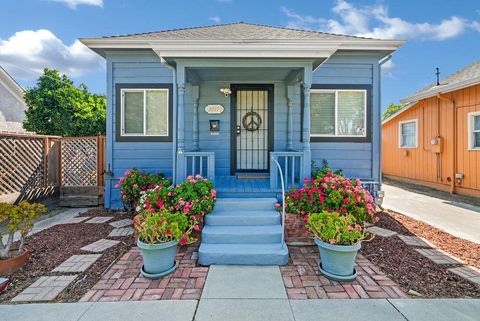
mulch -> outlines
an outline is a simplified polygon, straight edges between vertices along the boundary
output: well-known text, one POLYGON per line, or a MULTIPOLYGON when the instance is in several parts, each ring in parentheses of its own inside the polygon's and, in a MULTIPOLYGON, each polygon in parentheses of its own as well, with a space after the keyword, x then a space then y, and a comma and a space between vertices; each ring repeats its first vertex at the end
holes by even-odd
MULTIPOLYGON (((372 241, 363 243, 361 253, 369 260, 379 267, 388 277, 394 281, 407 293, 411 290, 415 291, 428 298, 440 297, 447 298, 459 298, 480 297, 480 287, 446 270, 456 265, 438 265, 418 253, 413 246, 408 246, 396 236, 384 237, 376 236, 372 241)), ((475 263, 478 259, 478 248, 476 251, 477 259, 470 248, 471 242, 456 238, 427 224, 416 221, 399 214, 385 212, 380 214, 380 221, 375 225, 406 235, 415 235, 423 237, 434 245, 452 242, 449 246, 444 248, 437 246, 445 250, 450 249, 449 253, 453 254, 463 260, 475 263), (455 255, 463 252, 463 255, 455 255), (439 241, 444 238, 445 242, 439 241)))
MULTIPOLYGON (((113 211, 102 209, 93 209, 80 216, 114 216, 115 218, 106 223, 98 224, 90 224, 82 223, 57 225, 31 236, 27 238, 25 246, 30 249, 29 262, 20 270, 10 276, 11 286, 7 292, 0 296, 0 302, 5 303, 15 296, 32 283, 39 277, 43 275, 57 275, 50 271, 74 254, 86 254, 90 252, 83 252, 80 248, 107 236, 114 228, 108 224, 113 221, 132 217, 131 213, 113 211)), ((134 245, 134 237, 118 237, 113 239, 121 241, 117 245, 103 252, 101 257, 88 269, 80 275, 75 282, 71 284, 56 298, 55 302, 76 302, 99 280, 104 272, 120 257, 134 245)), ((57 273, 64 275, 66 273, 57 273)))

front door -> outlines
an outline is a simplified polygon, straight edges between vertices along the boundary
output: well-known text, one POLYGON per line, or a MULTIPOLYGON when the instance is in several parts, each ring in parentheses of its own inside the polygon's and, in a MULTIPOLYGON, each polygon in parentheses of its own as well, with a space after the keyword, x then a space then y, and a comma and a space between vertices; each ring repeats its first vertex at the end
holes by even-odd
POLYGON ((268 172, 269 168, 269 152, 272 146, 273 112, 273 85, 232 85, 232 128, 234 132, 232 134, 232 176, 236 172, 268 172))

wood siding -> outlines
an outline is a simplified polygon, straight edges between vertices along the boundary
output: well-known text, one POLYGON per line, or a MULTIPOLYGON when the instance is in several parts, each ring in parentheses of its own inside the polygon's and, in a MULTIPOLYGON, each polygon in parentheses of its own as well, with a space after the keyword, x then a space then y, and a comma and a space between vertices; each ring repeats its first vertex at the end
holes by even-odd
POLYGON ((441 96, 455 101, 455 115, 452 102, 434 97, 421 100, 408 110, 382 125, 382 170, 384 175, 434 186, 441 189, 450 190, 452 180, 455 180, 455 191, 463 194, 480 196, 480 150, 468 150, 468 113, 480 110, 480 84, 448 93, 441 96), (399 148, 399 122, 418 118, 418 148, 399 148), (431 139, 438 135, 443 138, 443 152, 438 155, 432 151, 431 139), (455 179, 455 173, 462 173, 465 177, 459 184, 455 179), (454 121, 456 115, 456 136, 454 130, 454 121), (454 143, 455 139, 457 146, 454 155, 454 143), (454 169, 454 160, 457 164, 454 169))

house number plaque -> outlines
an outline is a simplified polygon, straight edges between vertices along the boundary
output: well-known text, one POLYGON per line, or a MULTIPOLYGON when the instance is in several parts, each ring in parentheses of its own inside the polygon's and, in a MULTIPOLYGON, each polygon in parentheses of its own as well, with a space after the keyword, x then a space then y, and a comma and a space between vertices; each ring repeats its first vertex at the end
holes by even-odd
POLYGON ((207 105, 205 108, 205 112, 207 112, 209 114, 219 114, 223 113, 224 109, 225 108, 221 105, 217 104, 212 104, 214 105, 207 105))

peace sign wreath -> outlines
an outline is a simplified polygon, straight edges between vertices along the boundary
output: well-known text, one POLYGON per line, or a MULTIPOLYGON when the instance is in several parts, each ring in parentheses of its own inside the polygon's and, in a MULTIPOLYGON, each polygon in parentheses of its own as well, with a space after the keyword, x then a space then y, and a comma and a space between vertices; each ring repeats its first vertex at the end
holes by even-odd
POLYGON ((252 132, 257 131, 260 127, 262 123, 262 120, 259 114, 253 111, 249 111, 251 112, 246 113, 243 118, 242 121, 243 126, 247 131, 251 131, 252 132))

